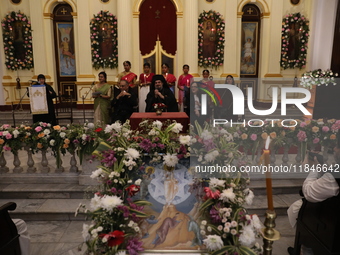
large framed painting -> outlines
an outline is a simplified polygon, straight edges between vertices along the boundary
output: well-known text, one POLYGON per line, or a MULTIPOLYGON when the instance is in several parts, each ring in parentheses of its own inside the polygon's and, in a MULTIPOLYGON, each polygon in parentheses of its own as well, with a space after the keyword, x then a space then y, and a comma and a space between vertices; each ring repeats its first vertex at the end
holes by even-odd
POLYGON ((241 50, 241 59, 240 74, 243 75, 256 75, 257 66, 257 61, 258 55, 257 57, 258 38, 257 33, 258 35, 258 22, 242 22, 242 27, 241 50))
POLYGON ((204 195, 204 183, 195 177, 195 170, 191 171, 189 159, 181 159, 174 169, 165 169, 163 164, 146 164, 145 169, 140 176, 142 179, 141 189, 137 198, 149 201, 153 205, 143 209, 150 216, 140 225, 144 250, 152 252, 169 251, 186 252, 190 253, 204 250, 205 248, 202 244, 202 238, 200 233, 199 208, 204 195))
POLYGON ((76 68, 75 55, 73 27, 73 23, 61 22, 63 23, 56 23, 57 29, 57 41, 59 45, 58 46, 58 52, 59 60, 58 58, 59 66, 60 76, 76 76, 76 68))

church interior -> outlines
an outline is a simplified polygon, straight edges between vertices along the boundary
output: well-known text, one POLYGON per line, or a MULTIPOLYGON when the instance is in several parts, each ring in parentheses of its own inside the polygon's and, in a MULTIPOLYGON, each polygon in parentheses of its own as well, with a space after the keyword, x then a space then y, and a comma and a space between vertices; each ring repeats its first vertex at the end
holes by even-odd
MULTIPOLYGON (((225 84, 228 76, 233 77, 234 84, 244 93, 246 103, 250 87, 252 91, 249 99, 257 109, 267 109, 272 106, 273 98, 277 97, 278 107, 271 119, 299 119, 307 116, 294 106, 288 106, 285 117, 280 110, 282 101, 281 92, 283 88, 304 88, 301 78, 313 70, 331 72, 331 77, 340 72, 340 54, 338 44, 340 37, 340 1, 334 0, 1 0, 0 13, 2 28, 0 35, 0 126, 0 174, 0 206, 13 201, 18 207, 10 213, 11 217, 25 220, 30 238, 30 248, 21 254, 41 255, 50 254, 87 254, 84 236, 84 222, 90 224, 84 212, 74 215, 79 203, 93 210, 91 198, 99 185, 93 176, 100 162, 87 158, 82 161, 75 151, 67 150, 67 154, 56 151, 50 141, 49 149, 33 153, 27 144, 14 153, 4 148, 6 124, 15 126, 33 124, 30 112, 33 104, 27 92, 38 83, 40 74, 44 75, 47 84, 51 86, 58 96, 67 96, 71 100, 73 111, 71 122, 78 124, 87 130, 95 118, 93 88, 99 81, 100 72, 106 72, 106 80, 109 85, 118 89, 126 62, 130 63, 130 71, 137 75, 136 84, 142 84, 144 63, 148 63, 152 73, 161 75, 164 62, 168 67, 165 76, 169 73, 178 79, 183 73, 184 65, 189 65, 190 83, 208 80, 215 84, 225 84), (209 73, 208 78, 203 77, 206 69, 209 73), (274 89, 279 92, 274 96, 274 89), (20 117, 15 121, 15 114, 20 117)), ((140 187, 140 197, 154 204, 154 208, 145 210, 151 215, 141 226, 145 252, 139 254, 206 254, 210 253, 203 244, 202 226, 197 225, 200 205, 194 203, 195 197, 191 180, 186 173, 191 169, 181 162, 174 172, 156 164, 150 172, 145 170, 140 187), (166 195, 160 197, 157 186, 164 186, 166 195), (149 188, 148 195, 142 196, 143 185, 149 188), (184 203, 192 203, 191 209, 185 208, 184 203)), ((272 216, 264 213, 275 210, 274 224, 264 223, 281 233, 281 238, 273 238, 273 248, 267 238, 258 235, 256 240, 267 248, 267 253, 238 253, 243 254, 294 254, 286 252, 288 247, 300 247, 295 235, 296 230, 290 226, 286 210, 295 202, 302 199, 299 192, 307 175, 305 171, 291 177, 278 172, 271 177, 251 175, 250 188, 255 195, 252 205, 244 206, 251 215, 257 214, 262 224, 272 216), (267 207, 269 178, 273 208, 267 207)), ((340 89, 336 86, 317 88, 311 90, 312 100, 303 104, 313 115, 306 118, 323 119, 322 124, 318 123, 320 130, 307 132, 301 125, 300 132, 308 133, 303 140, 294 139, 293 150, 284 142, 268 154, 268 164, 301 166, 304 158, 301 151, 306 150, 304 144, 311 144, 311 150, 320 147, 325 164, 333 164, 336 159, 331 153, 336 139, 332 127, 340 122, 328 122, 327 131, 322 126, 327 120, 340 119, 338 96, 340 89), (321 135, 315 136, 322 129, 331 143, 322 142, 321 135)), ((256 166, 261 159, 266 164, 265 157, 261 156, 266 138, 261 134, 239 133, 239 141, 244 150, 249 150, 241 160, 256 166)), ((245 119, 255 119, 262 122, 263 116, 255 116, 249 109, 245 109, 245 119)), ((268 129, 266 135, 274 139, 283 129, 268 129)), ((297 92, 288 94, 290 99, 301 99, 303 95, 297 92)), ((174 97, 180 102, 181 92, 175 84, 174 97)), ((109 254, 122 255, 128 253, 111 249, 109 254)), ((340 248, 333 242, 327 251, 340 248)), ((104 128, 91 132, 99 137, 104 128)), ((300 120, 307 126, 317 122, 300 120)), ((145 105, 139 105, 139 112, 143 114, 145 105)), ((320 241, 323 247, 328 247, 327 241, 320 241)), ((137 93, 142 96, 141 87, 137 86, 137 93)), ((110 132, 116 128, 112 123, 110 132)))

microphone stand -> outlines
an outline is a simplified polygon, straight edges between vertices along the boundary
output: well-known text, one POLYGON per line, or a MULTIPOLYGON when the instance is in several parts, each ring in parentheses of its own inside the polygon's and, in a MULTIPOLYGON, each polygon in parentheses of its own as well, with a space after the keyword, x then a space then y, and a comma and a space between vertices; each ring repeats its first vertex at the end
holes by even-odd
MULTIPOLYGON (((15 110, 16 112, 19 108, 20 111, 24 110, 22 108, 22 101, 24 97, 28 94, 28 87, 27 87, 25 92, 23 96, 20 98, 19 102, 16 106, 14 110, 13 105, 13 101, 12 104, 12 114, 13 124, 15 128, 15 110), (20 105, 20 109, 19 107, 20 105)), ((21 92, 20 95, 21 97, 21 92)))
POLYGON ((85 124, 85 103, 84 105, 85 97, 86 99, 89 93, 93 88, 94 84, 95 86, 95 81, 93 81, 93 84, 92 82, 90 89, 85 93, 86 94, 82 96, 83 111, 83 116, 84 122, 85 124))

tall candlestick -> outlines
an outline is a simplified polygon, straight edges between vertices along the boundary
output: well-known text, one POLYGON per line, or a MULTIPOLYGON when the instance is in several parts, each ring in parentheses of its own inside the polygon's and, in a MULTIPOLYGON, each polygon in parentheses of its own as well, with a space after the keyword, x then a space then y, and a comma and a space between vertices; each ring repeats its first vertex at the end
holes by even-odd
POLYGON ((268 168, 269 168, 270 160, 270 152, 269 147, 270 141, 270 137, 268 136, 266 141, 264 153, 263 151, 264 161, 264 163, 267 168, 266 175, 266 190, 267 194, 268 210, 273 211, 274 209, 273 202, 272 185, 272 181, 271 174, 268 168))

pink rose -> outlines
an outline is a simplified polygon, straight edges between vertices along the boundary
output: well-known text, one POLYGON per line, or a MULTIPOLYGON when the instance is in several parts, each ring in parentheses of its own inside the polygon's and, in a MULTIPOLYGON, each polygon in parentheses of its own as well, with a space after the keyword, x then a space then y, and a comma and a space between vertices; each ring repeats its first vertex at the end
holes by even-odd
POLYGON ((6 151, 10 151, 11 149, 11 148, 7 146, 3 146, 3 149, 6 151))
POLYGON ((314 145, 315 144, 319 143, 320 139, 318 138, 314 138, 313 141, 314 145))
POLYGON ((9 133, 8 134, 7 133, 5 137, 7 138, 5 139, 11 139, 12 137, 13 136, 9 133))
POLYGON ((36 132, 40 132, 42 129, 42 127, 41 126, 37 126, 35 129, 36 132))
POLYGON ((328 132, 329 131, 329 127, 327 126, 323 126, 322 129, 323 132, 328 132))
POLYGON ((257 139, 257 134, 251 134, 250 138, 251 140, 256 141, 257 139))

